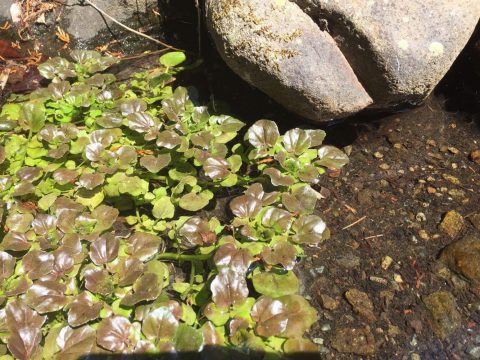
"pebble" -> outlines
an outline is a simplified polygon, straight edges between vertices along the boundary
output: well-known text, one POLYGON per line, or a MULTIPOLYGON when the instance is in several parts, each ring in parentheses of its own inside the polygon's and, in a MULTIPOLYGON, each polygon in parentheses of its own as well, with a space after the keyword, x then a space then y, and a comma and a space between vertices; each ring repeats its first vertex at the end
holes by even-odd
POLYGON ((452 153, 453 154, 458 154, 461 152, 458 149, 452 146, 450 146, 449 148, 448 146, 448 151, 452 153))
POLYGON ((342 353, 349 353, 364 356, 376 354, 376 346, 375 339, 369 327, 365 328, 345 328, 337 330, 331 344, 333 348, 342 353))
POLYGON ((381 277, 374 276, 370 276, 369 278, 371 281, 379 283, 383 285, 388 285, 388 281, 385 279, 381 277))
POLYGON ((439 226, 440 230, 445 233, 452 238, 455 238, 461 231, 464 225, 464 220, 462 216, 458 212, 454 211, 447 212, 439 226))
POLYGON ((375 158, 380 159, 381 159, 385 156, 383 154, 377 151, 378 152, 376 152, 373 154, 375 158))
POLYGON ((476 346, 469 349, 467 351, 468 354, 475 359, 480 359, 480 346, 476 346))
POLYGON ((470 160, 478 164, 480 164, 480 149, 477 149, 472 151, 469 156, 470 160))
POLYGON ((425 222, 427 220, 426 215, 422 212, 418 212, 420 213, 417 213, 415 218, 416 218, 417 221, 421 222, 425 222))
POLYGON ((324 309, 329 310, 334 310, 339 306, 340 302, 340 301, 329 296, 324 294, 322 294, 320 298, 321 298, 321 304, 324 309))
POLYGON ((427 186, 427 191, 429 194, 433 194, 436 193, 436 188, 429 186, 428 188, 427 186))
POLYGON ((387 163, 383 163, 378 166, 383 170, 387 170, 391 168, 390 167, 387 163))
POLYGON ((461 274, 466 278, 480 284, 480 236, 476 233, 466 236, 460 240, 448 245, 442 252, 440 256, 440 260, 456 272, 461 274))
POLYGON ((376 321, 376 317, 373 311, 373 303, 365 292, 358 291, 360 290, 353 288, 344 293, 347 300, 352 306, 354 312, 358 314, 365 319, 369 323, 376 321))
POLYGON ((447 174, 442 174, 442 176, 445 180, 450 182, 451 183, 455 185, 459 185, 461 183, 459 179, 457 177, 447 174))
POLYGON ((399 274, 394 274, 394 281, 399 284, 402 283, 403 283, 403 279, 401 275, 399 274))
POLYGON ((461 326, 462 322, 461 314, 459 313, 455 299, 451 293, 446 291, 439 291, 423 297, 423 301, 430 313, 431 319, 432 319, 431 324, 436 335, 442 340, 453 333, 461 326))
POLYGON ((331 329, 331 325, 327 323, 327 324, 322 325, 321 330, 321 331, 326 332, 330 331, 331 329))
POLYGON ((424 240, 429 240, 430 237, 429 237, 428 233, 424 230, 423 229, 419 231, 419 237, 424 240))
POLYGON ((387 270, 391 265, 393 261, 393 260, 390 256, 387 256, 383 257, 381 267, 383 268, 381 269, 387 270))
POLYGON ((411 360, 421 360, 421 358, 419 354, 415 353, 414 352, 411 356, 411 360))

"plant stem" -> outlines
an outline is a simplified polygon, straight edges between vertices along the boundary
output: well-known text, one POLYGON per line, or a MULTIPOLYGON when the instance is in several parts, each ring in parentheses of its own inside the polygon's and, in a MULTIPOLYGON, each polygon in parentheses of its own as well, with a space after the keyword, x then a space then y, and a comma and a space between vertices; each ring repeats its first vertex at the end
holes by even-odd
POLYGON ((212 253, 206 254, 200 254, 190 255, 186 254, 166 253, 162 253, 157 256, 157 260, 166 260, 187 261, 201 261, 209 259, 212 255, 212 253))

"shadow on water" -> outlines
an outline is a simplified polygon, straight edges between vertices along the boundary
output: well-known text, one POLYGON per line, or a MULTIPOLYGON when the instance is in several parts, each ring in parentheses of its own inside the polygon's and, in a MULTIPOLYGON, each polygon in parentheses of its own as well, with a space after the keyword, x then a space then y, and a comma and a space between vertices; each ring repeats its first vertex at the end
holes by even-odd
POLYGON ((227 348, 216 346, 205 346, 201 352, 186 352, 170 353, 148 354, 124 354, 120 355, 106 354, 91 354, 80 357, 79 360, 164 360, 222 360, 226 359, 237 360, 251 360, 274 359, 278 360, 282 359, 289 360, 321 360, 321 355, 317 353, 309 353, 305 352, 289 354, 282 357, 277 354, 269 354, 261 351, 256 352, 251 350, 247 353, 227 348))
MULTIPOLYGON (((204 64, 196 69, 179 75, 179 83, 186 86, 193 84, 198 90, 199 102, 207 104, 218 113, 228 113, 250 123, 262 118, 268 118, 276 121, 281 130, 285 131, 293 127, 312 127, 312 123, 284 109, 262 92, 246 83, 225 64, 217 52, 208 34, 204 22, 200 25, 201 54, 204 64)), ((480 35, 480 25, 471 40, 431 96, 438 96, 446 99, 443 112, 460 112, 470 114, 465 118, 473 118, 480 121, 480 47, 480 35)), ((193 53, 198 54, 198 14, 193 0, 158 0, 161 7, 168 9, 164 28, 168 30, 163 34, 167 40, 193 53)), ((327 142, 341 147, 352 144, 362 132, 376 129, 386 116, 397 114, 399 119, 416 106, 403 105, 397 108, 381 111, 368 109, 348 118, 334 121, 324 125, 313 124, 326 130, 328 135, 327 142)))

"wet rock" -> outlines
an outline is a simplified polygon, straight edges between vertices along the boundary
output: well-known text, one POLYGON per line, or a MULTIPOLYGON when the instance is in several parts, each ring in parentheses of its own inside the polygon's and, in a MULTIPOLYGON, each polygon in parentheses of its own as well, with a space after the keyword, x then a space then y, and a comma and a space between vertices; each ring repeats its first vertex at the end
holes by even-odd
POLYGON ((469 156, 470 160, 478 164, 480 164, 480 149, 477 149, 472 151, 469 156))
POLYGON ((457 237, 461 231, 464 225, 464 220, 462 216, 458 212, 454 211, 448 211, 445 215, 442 221, 439 226, 440 230, 445 233, 452 238, 457 237))
POLYGON ((457 309, 457 305, 453 296, 451 293, 444 291, 439 291, 424 297, 423 301, 430 313, 432 320, 432 326, 435 333, 440 339, 444 339, 457 330, 461 325, 461 315, 457 309))
POLYGON ((366 356, 375 354, 376 350, 376 346, 374 337, 370 330, 367 326, 366 328, 345 328, 337 330, 331 344, 334 349, 342 353, 349 353, 353 354, 366 356))
POLYGON ((469 218, 470 221, 475 228, 480 231, 480 213, 478 213, 471 215, 469 218))
MULTIPOLYGON (((77 42, 77 46, 91 46, 99 36, 110 38, 112 33, 119 39, 124 38, 120 35, 125 34, 125 30, 120 27, 91 6, 87 4, 82 5, 81 0, 67 0, 61 18, 61 27, 77 42)), ((95 0, 94 2, 98 7, 117 20, 133 28, 148 27, 156 22, 156 18, 152 11, 153 9, 157 10, 157 0, 146 0, 142 1, 134 0, 112 1, 108 0, 95 0)), ((97 42, 95 45, 104 45, 97 42)), ((135 38, 139 40, 142 38, 135 38)))
POLYGON ((441 253, 440 260, 449 266, 451 269, 477 284, 480 284, 480 236, 476 233, 464 237, 464 238, 449 245, 441 253))
POLYGON ((11 17, 10 10, 11 5, 16 1, 13 0, 4 0, 0 1, 0 22, 2 22, 2 24, 0 24, 1 26, 6 21, 11 21, 11 17))
POLYGON ((360 259, 359 257, 352 254, 348 254, 338 259, 337 258, 337 263, 342 267, 351 269, 356 268, 360 266, 360 259))
POLYGON ((206 0, 207 25, 220 53, 227 64, 246 81, 264 92, 290 110, 314 121, 323 121, 352 114, 371 104, 371 98, 363 88, 347 61, 328 32, 321 31, 311 18, 307 15, 293 2, 284 0, 206 0))
POLYGON ((338 306, 340 302, 339 301, 339 300, 333 298, 327 295, 323 294, 321 296, 321 305, 324 309, 329 310, 335 310, 338 306))
POLYGON ((358 290, 358 289, 353 288, 344 293, 347 300, 352 306, 354 312, 358 314, 365 319, 369 323, 376 321, 376 317, 373 312, 373 304, 367 294, 358 290))
POLYGON ((404 102, 417 102, 423 100, 443 77, 471 36, 480 17, 480 3, 476 0, 452 0, 446 1, 430 0, 420 1, 414 0, 390 1, 338 0, 295 0, 300 6, 308 11, 314 19, 323 19, 327 21, 329 31, 334 34, 338 44, 354 69, 360 80, 374 100, 376 108, 404 102))

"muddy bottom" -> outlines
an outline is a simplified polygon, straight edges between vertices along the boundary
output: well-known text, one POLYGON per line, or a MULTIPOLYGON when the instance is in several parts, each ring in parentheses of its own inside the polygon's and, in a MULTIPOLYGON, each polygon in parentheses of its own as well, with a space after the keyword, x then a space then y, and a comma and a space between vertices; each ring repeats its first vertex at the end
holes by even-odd
POLYGON ((326 177, 317 189, 326 197, 317 212, 324 217, 332 231, 332 237, 318 249, 310 249, 298 272, 303 279, 304 293, 309 295, 314 306, 321 310, 318 322, 309 334, 320 347, 324 358, 357 358, 362 355, 383 359, 453 359, 480 358, 480 302, 472 285, 451 273, 437 258, 446 245, 468 233, 477 231, 468 219, 480 210, 479 204, 480 166, 468 158, 471 152, 479 148, 480 128, 471 115, 444 111, 445 102, 442 97, 431 97, 425 105, 412 111, 387 117, 379 121, 350 125, 350 130, 355 132, 356 140, 352 143, 351 162, 338 178, 326 177), (464 226, 450 237, 439 225, 448 211, 457 211, 465 220, 464 226), (437 297, 439 291, 448 292, 447 301, 440 301, 440 310, 426 306, 437 297))

